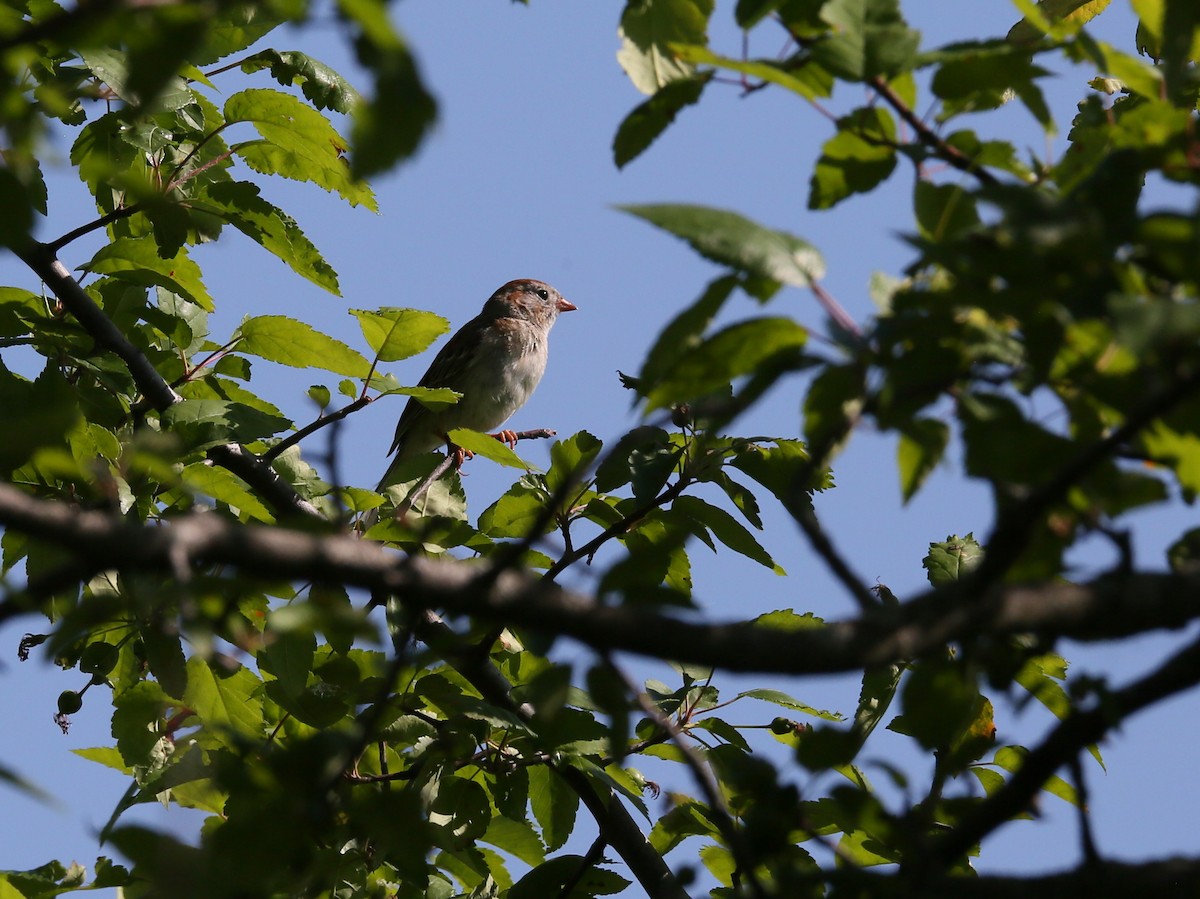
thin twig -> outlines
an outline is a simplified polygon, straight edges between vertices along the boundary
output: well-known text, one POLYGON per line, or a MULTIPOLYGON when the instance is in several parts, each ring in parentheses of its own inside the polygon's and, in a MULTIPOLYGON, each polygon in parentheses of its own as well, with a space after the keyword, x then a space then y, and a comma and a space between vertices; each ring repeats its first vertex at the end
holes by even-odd
POLYGON ((868 613, 878 608, 879 603, 864 582, 859 579, 822 529, 811 506, 799 502, 792 511, 792 516, 805 534, 814 550, 854 599, 863 613, 868 613))
POLYGON ((920 142, 931 150, 941 159, 953 167, 974 176, 981 184, 992 186, 1001 183, 993 174, 939 136, 915 114, 913 110, 903 101, 887 81, 879 75, 866 81, 879 95, 915 132, 920 142))
POLYGON ((714 822, 720 831, 741 873, 749 884, 754 895, 764 899, 767 895, 755 872, 755 862, 749 857, 743 836, 739 831, 731 811, 724 799, 720 786, 707 763, 686 740, 684 732, 674 720, 656 707, 648 695, 634 683, 622 669, 614 663, 606 652, 599 655, 606 666, 622 683, 648 717, 661 729, 669 734, 672 742, 682 755, 684 763, 691 773, 710 810, 714 822))
POLYGON ((259 457, 268 464, 280 455, 312 434, 341 420, 350 414, 364 407, 373 401, 374 397, 361 397, 327 415, 323 415, 308 425, 295 432, 271 447, 259 457))
POLYGON ((114 222, 131 216, 143 210, 140 203, 118 208, 95 220, 72 230, 56 239, 45 244, 48 251, 55 254, 65 246, 76 239, 96 230, 103 228, 114 222))

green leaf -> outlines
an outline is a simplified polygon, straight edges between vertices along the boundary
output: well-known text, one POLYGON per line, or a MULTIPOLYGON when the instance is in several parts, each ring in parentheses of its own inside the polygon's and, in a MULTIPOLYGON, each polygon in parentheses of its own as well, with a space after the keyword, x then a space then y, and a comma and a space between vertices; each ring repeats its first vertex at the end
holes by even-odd
POLYGON ((624 892, 631 882, 614 872, 591 864, 589 860, 577 855, 568 854, 556 857, 535 868, 519 879, 506 894, 507 899, 539 899, 552 896, 590 897, 612 895, 624 892))
MULTIPOLYGON (((1023 767, 1026 758, 1029 754, 1029 750, 1021 746, 1005 746, 995 750, 994 763, 1010 773, 1015 773, 1023 767)), ((1052 775, 1042 784, 1042 790, 1063 800, 1074 806, 1078 806, 1079 802, 1077 794, 1074 788, 1059 776, 1052 775)))
MULTIPOLYGON (((1007 39, 1016 43, 1033 43, 1047 33, 1055 37, 1066 37, 1073 33, 1100 13, 1108 6, 1111 0, 1038 0, 1035 11, 1031 10, 1025 17, 1011 28, 1007 35, 1007 39)), ((1023 0, 1018 5, 1027 10, 1031 0, 1023 0)))
POLYGON ((803 288, 824 275, 824 262, 814 247, 806 241, 785 232, 765 228, 734 212, 701 206, 680 204, 626 205, 616 207, 683 239, 706 258, 752 276, 803 288))
POLYGON ((599 439, 586 431, 580 431, 566 439, 557 441, 552 445, 550 450, 551 464, 545 478, 546 488, 551 494, 555 494, 573 479, 578 480, 597 457, 603 445, 599 439))
POLYGON ((374 212, 378 209, 370 187, 354 178, 342 156, 348 148, 345 142, 323 115, 290 95, 270 89, 248 89, 235 94, 226 101, 224 115, 227 123, 251 122, 263 139, 233 145, 232 150, 255 171, 265 174, 277 174, 297 181, 311 181, 326 190, 336 192, 353 206, 363 205, 374 212))
POLYGON ((284 316, 270 315, 249 318, 242 322, 234 336, 239 351, 297 368, 316 368, 352 377, 366 377, 371 365, 361 354, 342 343, 316 330, 307 324, 284 316))
POLYGON ((914 208, 920 235, 930 240, 940 242, 980 225, 974 198, 959 185, 937 185, 919 178, 914 187, 914 208))
POLYGON ((240 403, 209 399, 186 399, 164 410, 161 416, 164 425, 181 436, 191 450, 200 450, 215 445, 233 442, 246 443, 262 437, 271 436, 292 426, 288 420, 262 412, 240 403))
POLYGON ((353 140, 352 171, 356 177, 363 178, 385 170, 413 154, 436 120, 437 106, 435 99, 424 86, 418 66, 405 40, 392 23, 386 3, 376 0, 358 0, 341 3, 338 8, 350 25, 352 41, 358 63, 375 76, 373 95, 356 106, 352 131, 353 140))
POLYGON ((380 362, 391 362, 401 360, 423 352, 439 337, 450 330, 450 322, 443 317, 430 312, 405 308, 385 307, 374 311, 350 309, 350 313, 357 318, 364 337, 380 362))
POLYGON ((271 512, 241 479, 224 468, 201 462, 186 465, 181 474, 182 481, 192 489, 205 494, 239 511, 243 517, 272 524, 275 519, 271 512))
POLYGON ((812 174, 808 204, 810 209, 828 209, 855 193, 868 193, 889 176, 896 166, 896 134, 895 123, 890 113, 880 106, 857 109, 849 115, 838 119, 836 134, 825 143, 812 174))
POLYGON ((503 442, 483 433, 464 428, 450 430, 448 436, 454 445, 502 465, 527 471, 538 471, 537 467, 523 460, 503 442))
POLYGON ((782 691, 766 688, 757 688, 741 692, 734 699, 747 698, 754 698, 815 717, 831 721, 840 721, 844 718, 840 713, 831 711, 818 709, 800 701, 782 691))
POLYGON ((641 382, 639 389, 645 394, 649 389, 657 385, 661 379, 682 356, 702 343, 704 333, 739 283, 739 279, 733 275, 726 275, 711 282, 697 301, 685 309, 663 328, 655 343, 647 354, 639 375, 641 382))
POLYGON ((898 720, 888 727, 913 737, 927 750, 945 750, 954 745, 972 721, 980 699, 979 691, 964 667, 948 660, 929 657, 912 664, 901 692, 904 712, 902 717, 903 725, 898 720))
POLYGON ((901 14, 899 0, 830 0, 822 5, 820 16, 833 29, 826 38, 816 43, 812 50, 813 59, 837 76, 850 81, 861 81, 880 76, 888 78, 912 68, 921 34, 907 26, 901 14))
POLYGON ((266 49, 243 60, 240 67, 243 72, 250 74, 266 68, 279 83, 288 86, 299 86, 304 96, 318 109, 332 109, 340 113, 349 114, 361 99, 354 87, 332 68, 300 51, 281 51, 266 49))
POLYGON ((548 851, 553 851, 563 846, 572 833, 579 802, 579 795, 567 785, 557 773, 545 765, 536 765, 529 769, 529 794, 532 811, 542 830, 542 838, 548 851))
POLYGON ((142 286, 160 286, 180 295, 211 313, 214 308, 213 301, 201 281, 201 270, 182 250, 172 258, 166 259, 159 256, 157 244, 152 238, 132 238, 120 237, 100 249, 91 260, 80 268, 98 274, 104 274, 142 286))
POLYGON ((616 167, 622 168, 641 154, 671 125, 682 108, 696 104, 712 75, 705 74, 675 80, 664 85, 650 98, 632 110, 620 124, 613 141, 613 154, 616 167))
POLYGON ((197 66, 207 66, 228 55, 244 50, 286 21, 283 11, 287 8, 284 4, 270 5, 237 3, 227 5, 223 4, 206 11, 207 29, 202 43, 189 60, 197 66))
POLYGON ((764 366, 780 359, 791 359, 807 342, 808 330, 788 318, 764 317, 740 322, 719 331, 679 358, 648 396, 648 409, 664 407, 711 392, 739 377, 757 372, 764 366))
POLYGON ((897 452, 897 465, 900 475, 902 498, 906 504, 916 493, 943 457, 950 437, 949 427, 943 422, 933 419, 915 419, 902 430, 897 452))
POLYGON ((784 569, 777 564, 747 529, 729 513, 694 496, 682 496, 673 503, 672 510, 708 529, 716 539, 728 547, 780 575, 786 575, 784 569))
POLYGON ((804 400, 804 416, 805 434, 809 444, 829 457, 843 446, 862 407, 866 390, 863 369, 856 363, 827 366, 813 381, 804 400))
POLYGON ((673 51, 672 44, 701 45, 707 44, 707 28, 714 6, 713 0, 638 0, 627 3, 622 15, 619 29, 622 45, 617 55, 618 62, 640 92, 651 95, 670 82, 693 76, 694 67, 678 58, 673 51))
POLYGON ((832 94, 833 79, 829 72, 808 58, 803 65, 795 66, 789 65, 790 61, 778 62, 771 60, 740 60, 716 54, 704 47, 676 44, 672 48, 678 58, 694 64, 706 64, 736 72, 765 83, 778 85, 808 100, 828 97, 832 94))
POLYGON ((205 731, 226 745, 238 749, 246 739, 257 741, 263 737, 262 682, 244 666, 239 666, 231 672, 217 671, 201 658, 193 657, 187 661, 187 688, 182 699, 202 720, 205 731))
POLYGON ((922 563, 927 572, 927 577, 932 586, 937 587, 945 586, 961 580, 983 560, 983 549, 974 538, 971 532, 964 537, 948 536, 944 542, 931 543, 929 551, 922 563))
POLYGON ((298 697, 304 692, 313 664, 316 645, 313 631, 300 628, 279 629, 272 627, 274 615, 268 621, 268 627, 264 635, 265 647, 258 655, 257 659, 260 669, 273 675, 285 693, 292 698, 298 697))
POLYGON ((221 181, 208 184, 192 203, 225 220, 279 258, 298 274, 335 295, 340 295, 337 274, 289 215, 260 197, 259 187, 248 182, 221 181))
POLYGON ((491 816, 487 828, 481 839, 531 866, 537 866, 545 860, 545 847, 530 824, 523 820, 512 820, 502 815, 491 816))
MULTIPOLYGON (((410 396, 418 400, 421 404, 434 411, 438 411, 455 405, 461 398, 461 394, 447 388, 395 387, 381 392, 379 396, 398 395, 410 396)), ((347 395, 356 396, 356 390, 347 395)))
MULTIPOLYGON (((547 499, 545 492, 517 484, 512 487, 480 515, 478 526, 480 531, 492 537, 530 537, 534 524, 543 517, 547 499)), ((547 532, 554 527, 553 518, 548 518, 543 524, 543 531, 547 532)))
POLYGON ((821 470, 810 470, 811 461, 804 442, 796 440, 774 440, 774 446, 765 446, 760 443, 750 445, 736 455, 729 464, 745 473, 772 493, 787 510, 798 510, 803 507, 811 508, 809 493, 814 489, 822 489, 827 485, 828 473, 821 470), (807 476, 804 481, 799 480, 805 472, 807 476))

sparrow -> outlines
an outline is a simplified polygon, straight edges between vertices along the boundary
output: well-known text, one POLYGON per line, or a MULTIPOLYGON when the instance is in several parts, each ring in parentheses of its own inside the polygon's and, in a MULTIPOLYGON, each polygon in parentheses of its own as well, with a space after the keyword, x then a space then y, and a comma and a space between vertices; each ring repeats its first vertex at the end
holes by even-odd
MULTIPOLYGON (((376 489, 382 492, 403 462, 444 445, 451 447, 447 432, 459 427, 486 432, 498 427, 526 403, 544 374, 548 356, 548 334, 559 314, 577 309, 553 287, 539 280, 519 279, 508 282, 493 293, 478 316, 461 327, 440 350, 418 384, 423 387, 452 389, 462 395, 457 403, 439 411, 430 410, 415 399, 409 400, 400 416, 389 453, 396 455, 376 489)), ((515 444, 515 433, 506 431, 491 435, 515 444)))

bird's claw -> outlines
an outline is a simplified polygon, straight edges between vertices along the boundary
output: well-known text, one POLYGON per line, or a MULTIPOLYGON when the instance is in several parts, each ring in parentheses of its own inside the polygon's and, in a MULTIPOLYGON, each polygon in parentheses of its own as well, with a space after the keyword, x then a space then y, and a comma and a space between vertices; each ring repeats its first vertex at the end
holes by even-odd
POLYGON ((498 432, 487 435, 503 443, 507 444, 510 449, 514 449, 519 439, 515 431, 509 429, 505 429, 498 432))

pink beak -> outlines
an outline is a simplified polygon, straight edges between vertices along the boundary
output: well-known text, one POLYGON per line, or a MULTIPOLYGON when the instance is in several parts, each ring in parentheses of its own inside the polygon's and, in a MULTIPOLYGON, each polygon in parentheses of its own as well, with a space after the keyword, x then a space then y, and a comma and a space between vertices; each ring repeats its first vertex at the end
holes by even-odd
POLYGON ((567 312, 576 310, 577 306, 564 298, 561 298, 556 301, 556 307, 559 312, 567 312))

